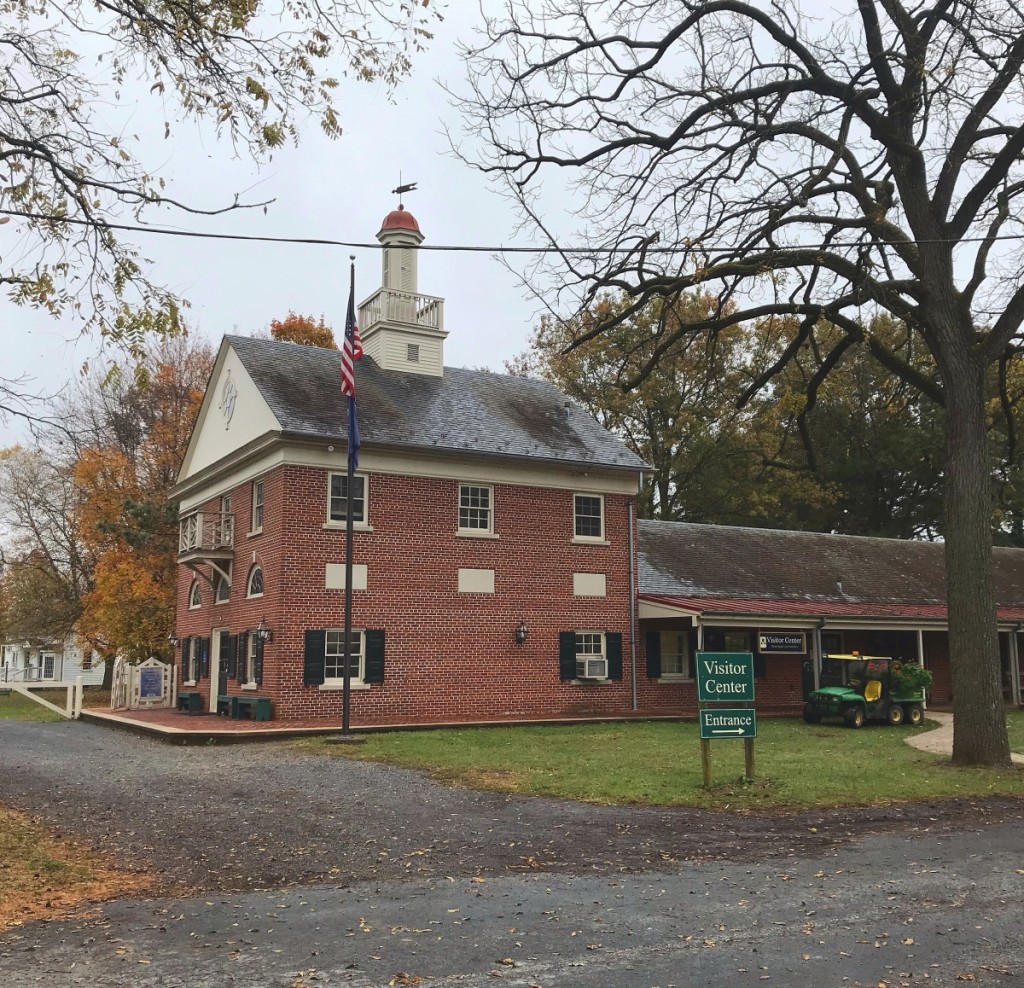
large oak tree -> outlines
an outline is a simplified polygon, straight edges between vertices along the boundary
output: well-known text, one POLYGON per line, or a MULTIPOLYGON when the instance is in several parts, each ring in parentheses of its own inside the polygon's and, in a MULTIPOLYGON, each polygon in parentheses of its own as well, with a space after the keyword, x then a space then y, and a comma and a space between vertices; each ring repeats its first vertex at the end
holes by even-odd
POLYGON ((629 293, 638 312, 653 299, 694 289, 715 294, 720 306, 699 324, 657 326, 647 371, 681 334, 717 333, 741 320, 794 317, 801 326, 791 345, 748 390, 746 398, 780 372, 799 347, 811 340, 825 348, 820 369, 806 384, 811 399, 847 350, 859 345, 942 407, 945 434, 944 521, 955 720, 953 759, 959 763, 1008 764, 1010 755, 1002 704, 991 560, 992 495, 986 446, 985 378, 991 367, 1011 360, 1024 316, 1024 274, 1018 259, 1024 209, 1024 13, 1018 0, 846 0, 821 14, 792 1, 577 0, 572 4, 510 0, 506 15, 489 23, 487 40, 467 54, 475 97, 467 101, 473 126, 490 140, 481 166, 503 181, 527 219, 559 249, 558 282, 584 306, 610 287, 629 293), (901 320, 933 357, 938 378, 924 378, 870 328, 879 311, 901 320), (566 195, 566 178, 586 225, 566 238, 544 194, 566 195), (841 330, 832 341, 816 340, 821 324, 841 330))

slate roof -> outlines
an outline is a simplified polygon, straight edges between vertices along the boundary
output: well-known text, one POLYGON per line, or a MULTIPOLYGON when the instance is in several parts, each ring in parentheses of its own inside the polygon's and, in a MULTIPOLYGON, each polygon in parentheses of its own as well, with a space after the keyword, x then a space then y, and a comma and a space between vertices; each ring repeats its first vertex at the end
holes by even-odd
MULTIPOLYGON (((382 370, 365 354, 356 364, 358 422, 362 447, 380 446, 457 453, 470 453, 637 471, 647 468, 642 460, 548 382, 487 372, 445 367, 443 377, 382 370)), ((345 443, 347 409, 340 390, 340 357, 339 352, 282 342, 232 336, 226 337, 286 434, 345 443)))
MULTIPOLYGON (((640 594, 649 599, 659 599, 698 611, 743 614, 867 615, 945 618, 946 590, 943 544, 935 543, 774 530, 640 520, 638 534, 640 594)), ((996 597, 1001 617, 1024 616, 1024 550, 999 548, 993 550, 996 597)))

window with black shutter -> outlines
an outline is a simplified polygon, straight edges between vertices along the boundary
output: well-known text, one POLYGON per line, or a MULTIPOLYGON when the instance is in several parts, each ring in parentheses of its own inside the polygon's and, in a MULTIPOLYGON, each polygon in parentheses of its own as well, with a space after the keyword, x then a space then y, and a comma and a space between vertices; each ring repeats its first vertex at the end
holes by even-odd
POLYGON ((385 633, 383 629, 367 629, 365 633, 365 660, 364 683, 384 683, 384 675, 385 633))
POLYGON ((623 680, 622 634, 615 632, 609 632, 605 634, 606 646, 606 654, 608 666, 608 678, 612 680, 623 680))
POLYGON ((648 678, 657 679, 662 675, 661 658, 661 634, 657 631, 647 631, 645 636, 646 671, 648 678))
POLYGON ((306 630, 304 636, 304 670, 303 681, 305 685, 323 685, 325 678, 326 635, 326 629, 306 630))

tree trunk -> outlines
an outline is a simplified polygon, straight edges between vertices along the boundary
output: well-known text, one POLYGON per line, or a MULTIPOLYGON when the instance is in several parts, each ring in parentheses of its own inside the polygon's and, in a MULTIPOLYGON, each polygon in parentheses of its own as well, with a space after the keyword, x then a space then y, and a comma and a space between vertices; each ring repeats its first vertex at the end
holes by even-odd
POLYGON ((1000 678, 1000 663, 993 582, 990 487, 986 437, 982 370, 965 359, 946 380, 946 467, 945 490, 946 541, 945 552, 948 603, 950 660, 954 714, 953 762, 961 764, 1010 765, 1010 754, 1000 678))

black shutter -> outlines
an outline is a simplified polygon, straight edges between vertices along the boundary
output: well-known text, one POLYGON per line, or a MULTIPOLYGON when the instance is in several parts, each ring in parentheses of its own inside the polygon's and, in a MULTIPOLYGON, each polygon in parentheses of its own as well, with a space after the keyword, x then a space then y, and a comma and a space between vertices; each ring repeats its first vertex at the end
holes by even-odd
POLYGON ((661 633, 656 631, 648 631, 645 635, 646 668, 648 678, 655 679, 659 678, 662 674, 661 651, 661 633))
POLYGON ((181 683, 190 679, 189 672, 190 637, 186 637, 180 642, 181 648, 181 683))
POLYGON ((753 652, 754 675, 755 679, 766 679, 766 657, 759 652, 753 652))
POLYGON ((561 680, 574 680, 576 676, 576 635, 574 631, 564 631, 559 633, 559 675, 561 680))
POLYGON ((326 630, 306 630, 304 637, 305 642, 304 651, 304 677, 303 681, 305 685, 319 685, 324 683, 325 673, 326 630))
MULTIPOLYGON (((226 667, 227 679, 237 679, 238 635, 229 635, 227 638, 227 658, 226 667)), ((223 691, 227 692, 227 686, 225 682, 223 691)))
POLYGON ((249 632, 241 632, 237 637, 237 653, 236 678, 239 683, 243 683, 248 682, 247 673, 249 642, 249 632))
POLYGON ((263 674, 263 666, 264 644, 264 640, 257 635, 255 645, 253 675, 253 679, 257 687, 262 686, 263 674))
POLYGON ((608 665, 608 678, 614 680, 622 680, 623 676, 622 641, 622 633, 606 633, 606 650, 608 665))
POLYGON ((210 654, 211 638, 202 638, 200 641, 200 661, 199 678, 204 679, 209 677, 210 669, 210 654))
POLYGON ((365 652, 364 683, 384 683, 384 675, 385 633, 383 629, 365 630, 365 652))

